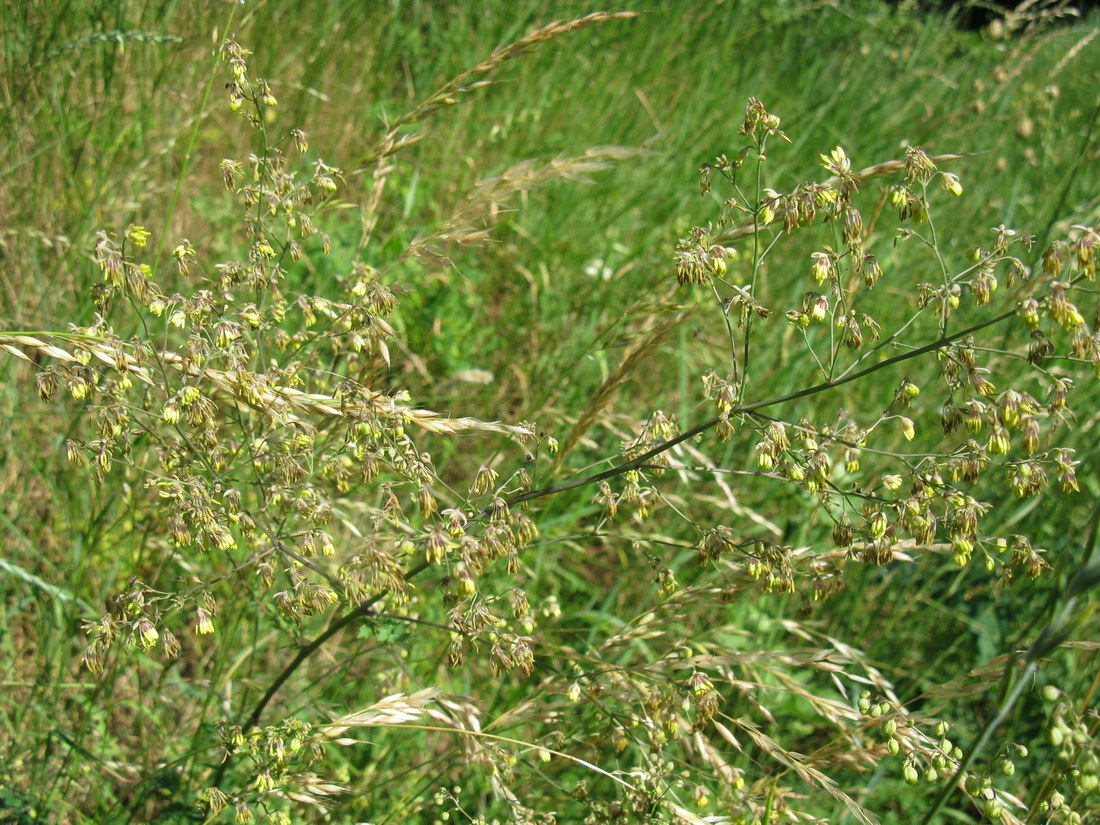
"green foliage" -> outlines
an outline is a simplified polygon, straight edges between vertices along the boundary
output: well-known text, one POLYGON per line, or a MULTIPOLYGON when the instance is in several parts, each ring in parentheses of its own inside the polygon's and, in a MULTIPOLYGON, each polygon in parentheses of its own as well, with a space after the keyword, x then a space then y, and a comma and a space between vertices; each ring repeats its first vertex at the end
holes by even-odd
POLYGON ((0 821, 719 822, 996 820, 1077 824, 1095 816, 1098 758, 1093 590, 1100 575, 1095 438, 1097 202, 1094 20, 1056 29, 1048 7, 1011 21, 1012 38, 954 32, 942 19, 872 4, 649 4, 639 16, 562 3, 571 18, 546 24, 542 4, 428 3, 212 6, 91 2, 5 6, 4 280, 0 291, 5 369, 0 638, 0 821))

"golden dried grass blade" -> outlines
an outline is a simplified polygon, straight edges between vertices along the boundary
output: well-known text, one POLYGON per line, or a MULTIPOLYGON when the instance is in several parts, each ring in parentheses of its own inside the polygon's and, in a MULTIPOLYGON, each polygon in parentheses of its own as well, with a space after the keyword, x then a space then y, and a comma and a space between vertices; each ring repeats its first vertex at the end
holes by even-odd
POLYGON ((671 332, 691 314, 691 309, 651 320, 645 330, 633 340, 614 371, 608 376, 577 420, 562 443, 551 472, 551 476, 559 469, 564 458, 576 445, 611 402, 616 391, 624 385, 633 373, 663 342, 671 332))
MULTIPOLYGON (((198 367, 179 354, 166 351, 158 354, 160 361, 185 375, 205 381, 239 403, 290 420, 300 413, 342 418, 368 413, 402 417, 404 421, 428 432, 451 435, 461 432, 492 432, 523 440, 533 437, 534 433, 526 427, 472 418, 451 418, 435 411, 414 408, 398 403, 394 397, 375 392, 364 393, 365 401, 349 404, 330 395, 304 392, 298 389, 265 383, 263 376, 198 367)), ((63 361, 74 362, 79 360, 74 354, 32 336, 20 335, 0 335, 0 346, 7 350, 9 346, 29 348, 63 361)), ((104 343, 81 339, 78 346, 93 357, 114 368, 119 367, 119 353, 104 343)), ((121 357, 124 368, 134 377, 148 384, 154 383, 153 376, 132 356, 124 352, 121 357)))

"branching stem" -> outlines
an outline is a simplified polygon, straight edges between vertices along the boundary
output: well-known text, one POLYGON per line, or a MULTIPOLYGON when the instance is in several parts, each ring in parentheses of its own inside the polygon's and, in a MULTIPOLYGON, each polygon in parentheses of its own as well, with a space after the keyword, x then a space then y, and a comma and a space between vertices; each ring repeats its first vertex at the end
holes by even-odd
MULTIPOLYGON (((740 406, 731 411, 730 415, 750 414, 760 409, 818 394, 857 380, 891 366, 943 348, 963 338, 1013 317, 1016 312, 1008 311, 983 322, 940 338, 921 347, 902 353, 847 376, 783 395, 740 406)), ((246 733, 256 726, 269 703, 297 669, 335 635, 369 612, 370 608, 387 594, 380 592, 332 621, 322 633, 304 645, 273 681, 252 710, 242 727, 246 733)), ((655 457, 690 439, 715 427, 723 419, 714 417, 658 445, 635 458, 600 473, 527 492, 507 499, 509 506, 592 484, 618 476, 646 465, 655 457)), ((404 574, 407 582, 431 566, 426 562, 420 562, 404 574)), ((217 787, 229 765, 228 757, 218 766, 211 783, 217 787)), ((487 509, 477 515, 478 520, 488 515, 487 509)))

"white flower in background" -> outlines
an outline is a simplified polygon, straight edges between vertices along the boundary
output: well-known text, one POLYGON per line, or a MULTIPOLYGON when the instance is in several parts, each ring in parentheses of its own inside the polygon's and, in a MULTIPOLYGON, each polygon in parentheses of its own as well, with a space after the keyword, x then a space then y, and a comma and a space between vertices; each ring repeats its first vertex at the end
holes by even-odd
POLYGON ((613 276, 613 270, 605 264, 604 260, 598 258, 592 260, 584 269, 585 274, 590 277, 598 277, 604 280, 610 280, 613 276))

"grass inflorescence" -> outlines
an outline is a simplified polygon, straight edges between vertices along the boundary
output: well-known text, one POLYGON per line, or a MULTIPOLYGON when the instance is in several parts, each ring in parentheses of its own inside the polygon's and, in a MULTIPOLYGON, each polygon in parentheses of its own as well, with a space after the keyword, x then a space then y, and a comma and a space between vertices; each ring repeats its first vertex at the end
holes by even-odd
POLYGON ((981 821, 1079 823, 1095 816, 1098 761, 1093 590, 1100 576, 1094 425, 1100 355, 1095 283, 1098 253, 1095 20, 1071 18, 1065 3, 1021 9, 993 30, 965 34, 934 14, 876 3, 650 4, 620 13, 564 2, 548 24, 542 4, 242 5, 161 3, 9 5, 3 14, 6 159, 0 166, 4 404, 3 690, 0 701, 0 819, 13 822, 258 821, 706 823, 981 821))

